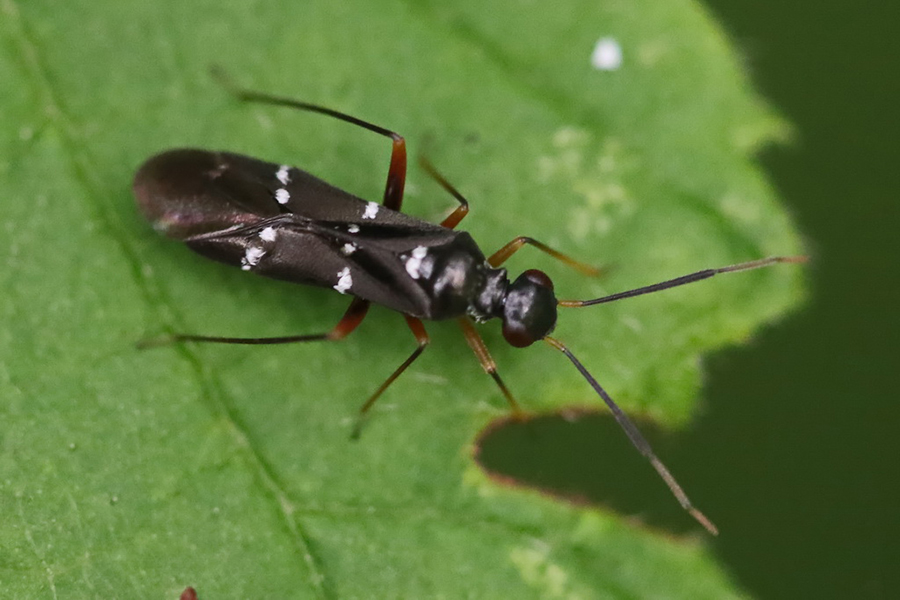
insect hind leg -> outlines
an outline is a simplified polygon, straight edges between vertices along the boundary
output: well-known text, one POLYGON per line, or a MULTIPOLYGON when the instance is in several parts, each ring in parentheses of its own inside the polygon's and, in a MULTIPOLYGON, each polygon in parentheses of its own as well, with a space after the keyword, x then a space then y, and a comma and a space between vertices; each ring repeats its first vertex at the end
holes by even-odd
POLYGON ((571 257, 556 250, 532 238, 525 236, 519 236, 508 243, 488 258, 488 263, 493 267, 498 267, 502 264, 524 245, 530 245, 536 248, 580 272, 589 276, 596 276, 600 274, 601 270, 585 263, 576 260, 571 257))
POLYGON ((256 345, 270 345, 317 341, 339 341, 351 333, 358 327, 365 317, 369 307, 369 301, 355 298, 341 319, 331 331, 325 333, 275 337, 253 338, 244 338, 196 335, 190 334, 177 334, 139 341, 137 345, 139 349, 144 349, 181 342, 193 342, 256 345))
POLYGON ((319 105, 245 89, 236 85, 221 68, 215 66, 211 69, 212 77, 230 93, 242 101, 288 107, 329 116, 363 128, 392 139, 392 152, 383 199, 383 206, 397 211, 401 209, 404 191, 407 167, 407 156, 405 140, 400 134, 345 113, 319 105))

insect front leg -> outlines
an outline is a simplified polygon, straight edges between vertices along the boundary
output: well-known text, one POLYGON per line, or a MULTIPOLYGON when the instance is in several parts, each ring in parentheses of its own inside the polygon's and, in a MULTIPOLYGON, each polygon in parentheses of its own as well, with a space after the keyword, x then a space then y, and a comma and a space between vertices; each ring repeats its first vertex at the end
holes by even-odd
POLYGON ((525 236, 519 236, 504 246, 488 258, 488 263, 493 267, 498 267, 523 246, 527 244, 535 247, 556 259, 586 275, 592 276, 596 276, 600 274, 601 270, 597 268, 578 261, 532 238, 525 236))

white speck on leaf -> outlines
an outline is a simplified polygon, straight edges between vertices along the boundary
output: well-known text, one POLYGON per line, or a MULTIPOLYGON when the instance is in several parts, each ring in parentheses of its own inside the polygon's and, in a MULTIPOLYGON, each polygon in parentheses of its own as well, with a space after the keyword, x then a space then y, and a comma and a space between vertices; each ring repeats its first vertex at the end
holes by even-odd
POLYGON ((621 67, 623 57, 621 47, 615 39, 610 37, 602 37, 597 42, 591 55, 591 64, 595 69, 603 71, 614 71, 621 67))

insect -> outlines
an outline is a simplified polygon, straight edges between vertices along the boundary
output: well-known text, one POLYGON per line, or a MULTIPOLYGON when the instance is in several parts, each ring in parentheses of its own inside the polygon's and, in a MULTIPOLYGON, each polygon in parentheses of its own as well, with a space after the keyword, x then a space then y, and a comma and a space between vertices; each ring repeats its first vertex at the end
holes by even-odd
POLYGON ((330 116, 392 139, 392 151, 382 203, 366 201, 329 184, 300 169, 231 153, 191 149, 168 150, 147 160, 135 175, 133 187, 139 209, 158 231, 183 242, 200 255, 267 277, 329 288, 353 298, 341 320, 327 333, 267 338, 237 338, 179 334, 145 344, 192 341, 238 344, 273 344, 342 340, 359 326, 373 302, 403 314, 418 346, 362 405, 354 433, 357 437, 366 414, 391 383, 412 364, 430 342, 422 321, 456 319, 483 369, 492 377, 516 415, 523 411, 497 372, 496 364, 473 324, 500 318, 504 339, 514 347, 524 347, 541 340, 563 353, 602 399, 639 452, 646 457, 686 511, 714 535, 717 528, 693 504, 639 431, 565 344, 550 335, 556 324, 558 307, 586 307, 650 293, 706 279, 718 274, 802 261, 804 257, 772 257, 693 273, 666 281, 591 300, 556 300, 552 280, 542 271, 529 269, 511 281, 502 264, 519 249, 528 244, 585 273, 594 274, 598 271, 528 237, 517 237, 487 257, 468 234, 455 228, 468 213, 468 202, 427 160, 422 162, 425 169, 459 204, 439 225, 400 213, 407 167, 406 140, 395 132, 326 107, 242 89, 224 83, 240 100, 293 108, 330 116))

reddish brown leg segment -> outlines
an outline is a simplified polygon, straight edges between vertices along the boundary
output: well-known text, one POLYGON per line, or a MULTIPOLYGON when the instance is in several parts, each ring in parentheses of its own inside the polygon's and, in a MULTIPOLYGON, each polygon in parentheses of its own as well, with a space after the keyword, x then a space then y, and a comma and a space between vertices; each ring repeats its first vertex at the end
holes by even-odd
POLYGON ((454 229, 468 213, 469 209, 468 202, 462 194, 439 173, 431 162, 423 156, 419 157, 420 166, 444 189, 453 196, 460 204, 456 209, 441 222, 441 226, 450 229, 454 229))
POLYGON ((521 408, 504 383, 497 372, 496 365, 481 337, 470 321, 466 316, 458 320, 467 342, 475 354, 484 369, 495 381, 512 409, 514 417, 519 418, 524 417, 524 413, 521 408))
POLYGON ((360 409, 357 421, 352 434, 352 439, 357 439, 360 435, 363 426, 368 413, 372 406, 381 395, 421 354, 430 341, 430 339, 421 321, 417 318, 406 315, 404 315, 408 325, 415 337, 418 343, 417 347, 410 355, 382 384, 367 400, 360 409))
POLYGON ((185 341, 211 343, 258 345, 283 344, 313 341, 334 341, 341 340, 355 330, 363 320, 369 307, 369 302, 361 299, 355 298, 337 325, 329 332, 325 333, 277 337, 255 338, 242 338, 178 334, 142 341, 137 344, 141 349, 185 341))
POLYGON ((194 588, 189 586, 181 593, 179 600, 198 600, 198 595, 194 588))
POLYGON ((584 274, 591 276, 596 276, 600 274, 600 269, 575 260, 567 255, 563 254, 532 238, 524 236, 520 236, 508 243, 488 258, 488 263, 494 267, 498 267, 523 246, 527 244, 533 246, 584 274))
POLYGON ((407 166, 407 157, 405 139, 397 133, 389 132, 393 142, 391 160, 389 168, 383 200, 383 205, 388 208, 393 210, 400 211, 402 203, 404 191, 407 166))
POLYGON ((402 202, 406 176, 407 158, 404 138, 395 132, 339 111, 318 105, 244 89, 237 86, 228 78, 222 70, 214 68, 212 74, 226 89, 240 100, 293 108, 326 115, 361 127, 392 139, 393 143, 392 154, 383 201, 384 206, 393 210, 400 210, 402 202))

